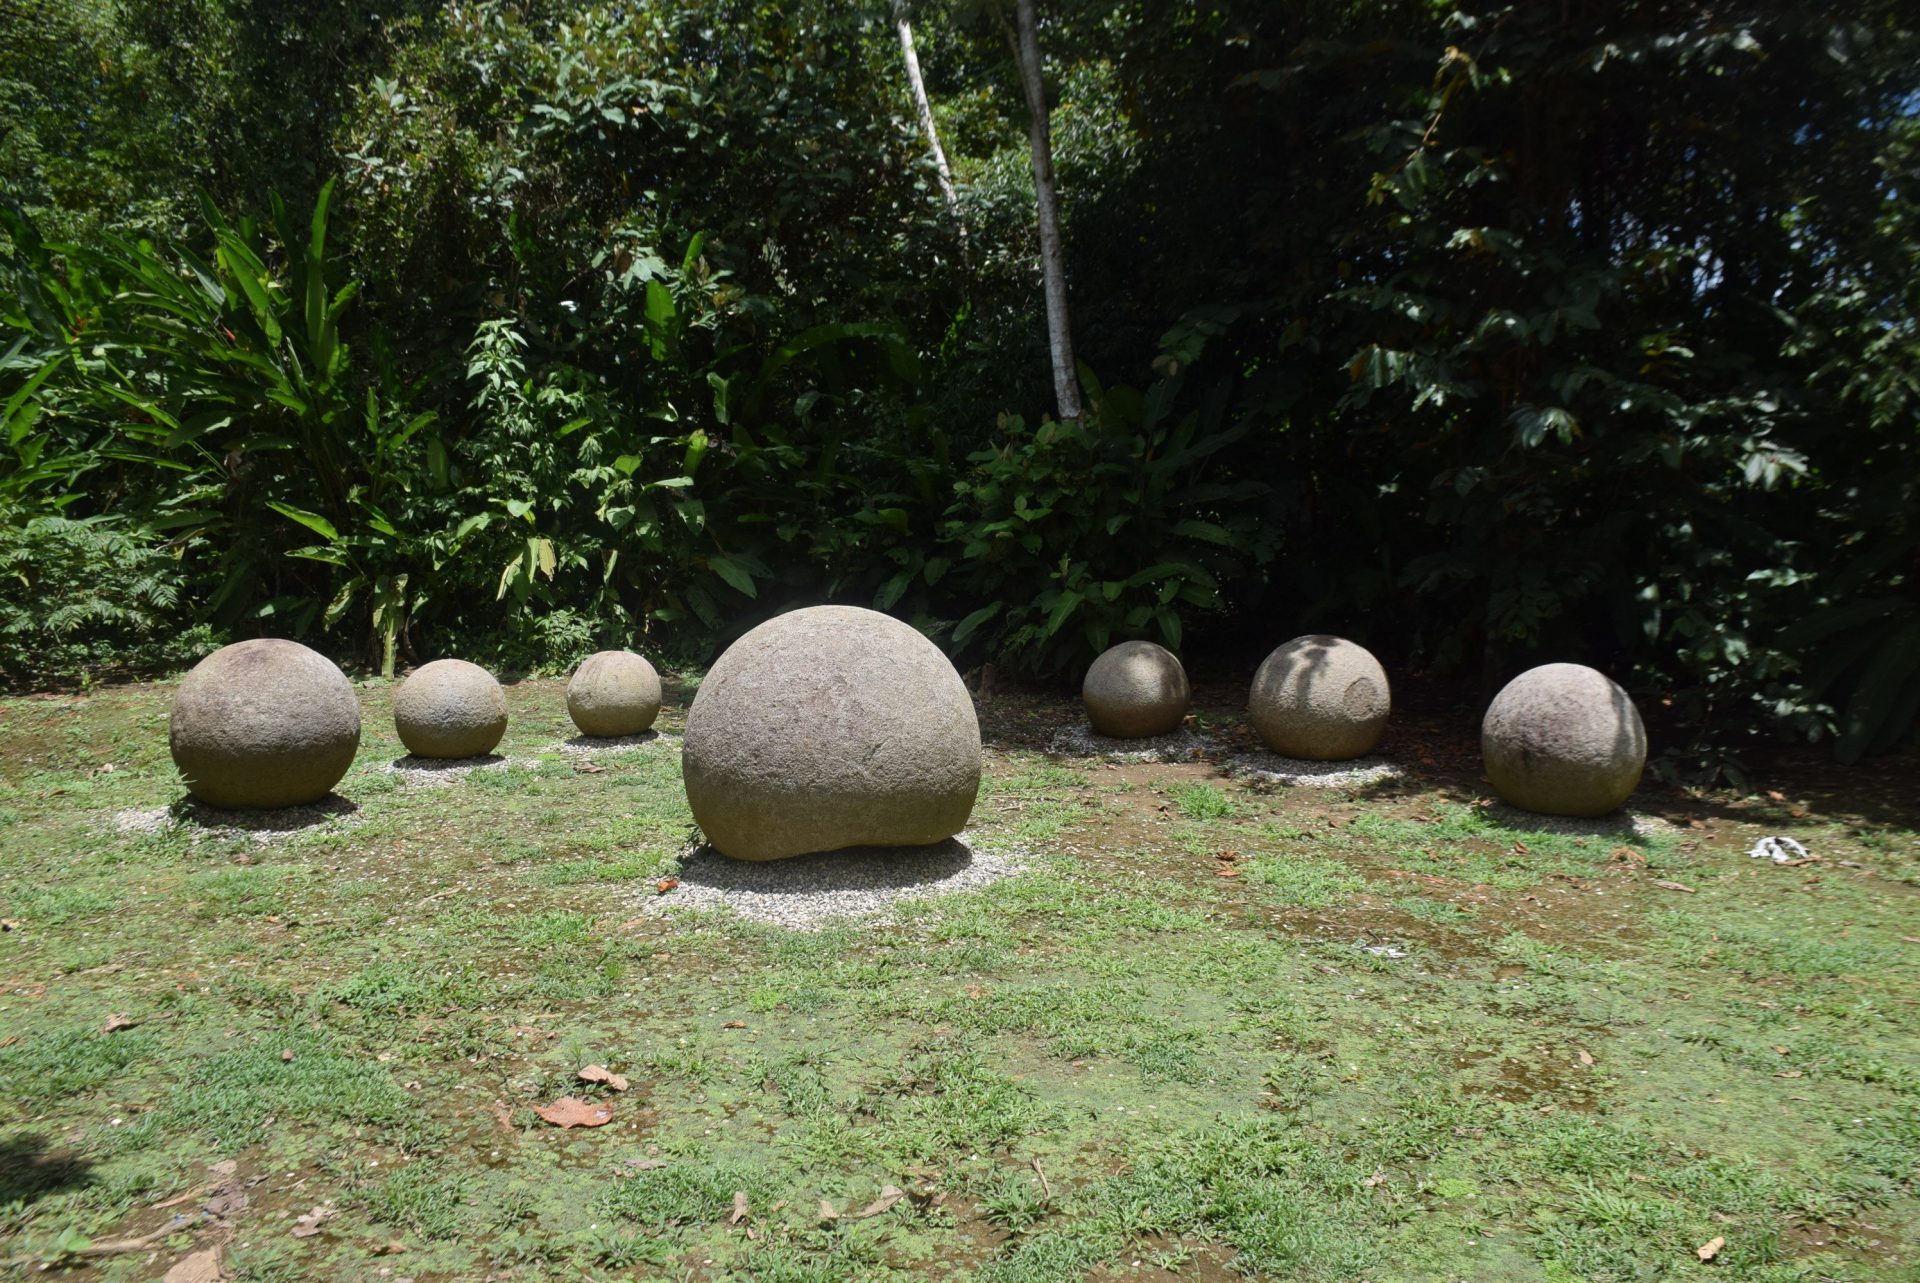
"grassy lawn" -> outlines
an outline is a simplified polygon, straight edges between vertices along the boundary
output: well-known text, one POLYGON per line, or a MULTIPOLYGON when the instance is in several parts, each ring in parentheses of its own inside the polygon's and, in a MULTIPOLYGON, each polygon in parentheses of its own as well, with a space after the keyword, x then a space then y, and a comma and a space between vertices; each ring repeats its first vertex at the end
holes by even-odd
POLYGON ((198 1249, 241 1279, 936 1279, 1671 1280, 1920 1280, 1920 804, 1642 794, 1636 829, 1546 832, 1478 804, 1472 769, 1438 763, 1398 727, 1385 749, 1415 774, 1358 792, 1252 787, 1203 762, 1136 766, 1049 759, 1022 747, 1078 711, 1002 697, 988 709, 988 779, 974 818, 979 840, 1031 853, 1019 877, 811 935, 709 915, 648 914, 691 834, 673 742, 587 760, 571 753, 560 682, 511 685, 506 766, 426 784, 397 777, 387 684, 364 684, 367 736, 340 793, 353 808, 283 835, 232 834, 157 815, 181 796, 165 751, 168 684, 0 702, 0 1255, 12 1273, 154 1280, 198 1249), (561 1130, 533 1110, 569 1095, 611 1109, 607 1126, 561 1130), (1820 858, 1797 868, 1747 858, 1761 833, 1793 834, 1820 858), (576 1079, 591 1064, 629 1079, 626 1093, 576 1079))

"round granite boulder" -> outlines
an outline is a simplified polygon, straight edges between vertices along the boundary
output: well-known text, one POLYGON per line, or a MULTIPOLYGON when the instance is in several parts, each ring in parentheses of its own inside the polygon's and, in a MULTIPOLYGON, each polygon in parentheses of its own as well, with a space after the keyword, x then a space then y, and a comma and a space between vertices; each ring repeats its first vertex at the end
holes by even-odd
POLYGON ((820 606, 788 612, 754 628, 731 645, 707 674, 688 712, 683 745, 683 781, 692 813, 714 848, 735 859, 761 861, 857 846, 930 845, 954 836, 964 827, 976 799, 981 775, 981 738, 971 698, 947 657, 913 627, 861 607, 820 606))
POLYGON ((1642 717, 1626 692, 1604 674, 1583 665, 1556 663, 1531 669, 1510 681, 1493 700, 1482 723, 1482 752, 1486 773, 1500 797, 1512 805, 1532 812, 1577 817, 1599 817, 1620 808, 1638 785, 1648 750, 1642 717))
POLYGON ((1097 734, 1118 738, 1136 738, 1166 734, 1180 728, 1190 700, 1189 681, 1178 658, 1164 647, 1148 641, 1136 640, 1118 644, 1103 652, 1090 667, 1083 682, 1082 697, 1090 723, 1097 734))
POLYGON ((662 706, 662 686, 657 672, 646 658, 629 651, 601 651, 581 662, 569 682, 566 693, 569 715, 583 736, 608 738, 638 735, 651 728, 662 706))
POLYGON ((425 758, 458 759, 489 755, 502 739, 509 720, 506 702, 498 681, 485 668, 459 659, 440 659, 412 671, 395 693, 393 701, 394 718, 399 737, 412 755, 425 758))
POLYGON ((1343 638, 1317 634, 1298 637, 1273 650, 1257 671, 1249 695, 1249 718, 1263 742, 1274 752, 1288 758, 1316 761, 1346 760, 1364 755, 1380 743, 1390 712, 1390 689, 1384 669, 1367 649, 1343 638))
POLYGON ((340 781, 355 757, 362 727, 357 693, 339 668, 325 657, 299 643, 281 639, 255 639, 229 645, 204 658, 183 680, 174 699, 169 728, 170 753, 191 794, 205 805, 226 809, 274 809, 318 802, 340 781))

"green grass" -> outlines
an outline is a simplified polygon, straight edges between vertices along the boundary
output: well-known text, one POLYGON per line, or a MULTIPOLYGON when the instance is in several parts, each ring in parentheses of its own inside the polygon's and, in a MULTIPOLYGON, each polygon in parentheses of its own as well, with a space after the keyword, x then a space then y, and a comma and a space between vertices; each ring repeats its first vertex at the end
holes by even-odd
POLYGON ((213 1164, 231 1158, 249 1196, 221 1250, 240 1279, 445 1278, 1064 1283, 1091 1277, 1522 1283, 1862 1283, 1920 1279, 1920 977, 1914 817, 1785 816, 1758 799, 1712 798, 1711 828, 1549 833, 1465 802, 1447 786, 1379 791, 1259 790, 1191 764, 1113 770, 1016 751, 990 753, 975 831, 1030 858, 1021 877, 808 935, 712 915, 661 921, 642 912, 691 832, 671 749, 605 755, 586 773, 551 747, 570 735, 557 682, 511 685, 510 767, 431 787, 396 779, 385 683, 370 683, 362 757, 341 787, 355 813, 269 840, 186 826, 147 834, 115 820, 178 799, 164 744, 167 686, 108 687, 82 700, 0 703, 0 935, 0 1259, 115 1281, 159 1277, 195 1236, 77 1265, 60 1244, 149 1231, 157 1203, 214 1183, 213 1164), (1826 856, 1818 867, 1782 870, 1744 857, 1754 833, 1792 830, 1826 856), (568 1094, 607 1104, 609 1126, 559 1131, 531 1110, 568 1094), (288 1219, 323 1204, 338 1213, 314 1238, 292 1239, 288 1219), (624 1094, 576 1078, 596 1062, 630 1079, 624 1094), (864 1218, 888 1184, 905 1196, 864 1218))

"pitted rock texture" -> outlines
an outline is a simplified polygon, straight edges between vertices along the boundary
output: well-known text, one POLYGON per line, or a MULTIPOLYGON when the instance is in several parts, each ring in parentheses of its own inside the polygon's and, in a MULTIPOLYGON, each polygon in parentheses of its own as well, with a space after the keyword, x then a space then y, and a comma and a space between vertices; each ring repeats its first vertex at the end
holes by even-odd
POLYGON ((176 694, 170 720, 169 743, 172 757, 194 798, 214 808, 268 810, 311 804, 326 796, 350 768, 360 741, 361 717, 357 694, 341 670, 324 656, 294 641, 258 638, 229 645, 206 657, 186 676, 176 694))
POLYGON ((1137 640, 1120 643, 1103 652, 1090 667, 1083 682, 1082 697, 1093 730, 1104 736, 1129 739, 1169 734, 1182 724, 1190 699, 1189 681, 1178 658, 1165 648, 1149 641, 1137 640))
POLYGON ((683 778, 691 810, 713 848, 738 860, 768 860, 858 846, 921 846, 943 841, 962 831, 975 802, 981 775, 981 738, 971 698, 946 655, 910 626, 877 612, 853 607, 823 606, 793 611, 762 624, 738 639, 712 666, 688 712, 683 744, 683 778))
POLYGON ((1379 744, 1390 714, 1390 688, 1384 669, 1367 649, 1341 637, 1320 634, 1297 637, 1274 650, 1258 669, 1249 693, 1249 719, 1266 746, 1283 757, 1312 761, 1335 761, 1361 757, 1379 744))
POLYGON ((637 735, 651 728, 662 706, 662 686, 657 672, 647 659, 630 651, 601 651, 582 661, 569 681, 566 694, 569 715, 583 736, 610 738, 637 735))
POLYGON ((441 659, 429 663, 409 674, 392 699, 397 733, 411 754, 418 757, 450 759, 476 757, 490 753, 499 743, 509 722, 505 696, 497 680, 486 669, 461 659, 441 659))
POLYGON ((1639 712, 1626 692, 1604 674, 1583 665, 1556 663, 1534 668, 1516 677, 1495 697, 1482 722, 1482 748, 1485 770, 1499 796, 1513 806, 1536 813, 1576 817, 1597 817, 1618 809, 1638 785, 1647 757, 1645 729, 1639 712))

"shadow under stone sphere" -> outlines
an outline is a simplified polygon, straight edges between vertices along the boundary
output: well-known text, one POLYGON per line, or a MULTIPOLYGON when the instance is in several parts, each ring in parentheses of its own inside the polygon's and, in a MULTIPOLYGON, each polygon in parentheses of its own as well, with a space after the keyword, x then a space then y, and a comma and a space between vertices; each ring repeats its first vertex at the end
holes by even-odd
POLYGON ((394 694, 393 704, 395 727, 405 747, 416 757, 451 759, 475 757, 490 753, 499 743, 509 722, 505 696, 497 680, 485 668, 459 659, 442 659, 428 663, 409 675, 394 694))
POLYGON ((1534 813, 1593 818, 1619 809, 1637 786, 1645 765, 1647 746, 1642 718, 1626 691, 1603 674, 1583 665, 1558 663, 1536 667, 1515 678, 1496 695, 1482 722, 1482 748, 1485 771, 1499 796, 1511 805, 1534 813))
POLYGON ((1189 681, 1178 658, 1164 647, 1148 641, 1138 640, 1119 643, 1103 652, 1090 667, 1083 682, 1082 697, 1089 721, 1098 734, 1118 738, 1139 738, 1169 733, 1180 727, 1190 701, 1189 681))
POLYGON ((1285 757, 1314 761, 1346 760, 1362 756, 1379 744, 1390 714, 1390 688, 1384 669, 1367 649, 1343 638, 1320 634, 1297 637, 1274 650, 1258 669, 1250 689, 1248 715, 1257 733, 1270 750, 1285 757))
POLYGON ((189 672, 175 695, 169 726, 170 753, 191 794, 202 803, 220 809, 276 809, 313 803, 326 795, 343 777, 356 755, 361 733, 360 704, 351 683, 333 662, 302 644, 284 639, 257 639, 231 644, 206 657, 189 672))
POLYGON ((765 622, 739 638, 708 671, 688 712, 682 754, 684 787, 693 814, 714 849, 739 860, 768 860, 858 846, 923 846, 959 834, 972 812, 981 776, 981 737, 971 698, 947 657, 915 629, 886 615, 857 607, 823 606, 796 610, 765 622))
POLYGON ((660 678, 651 663, 639 654, 623 651, 600 651, 583 661, 570 679, 566 691, 567 708, 572 721, 583 735, 598 738, 624 737, 641 734, 652 726, 661 708, 663 699, 660 678))

